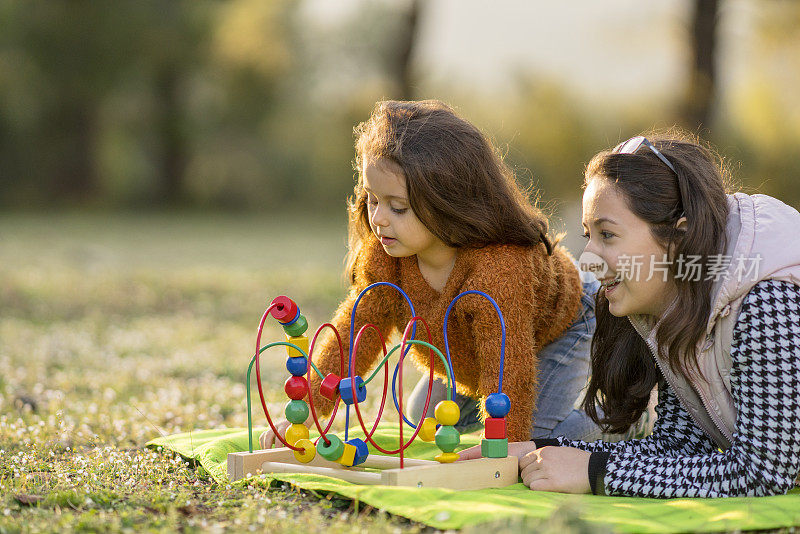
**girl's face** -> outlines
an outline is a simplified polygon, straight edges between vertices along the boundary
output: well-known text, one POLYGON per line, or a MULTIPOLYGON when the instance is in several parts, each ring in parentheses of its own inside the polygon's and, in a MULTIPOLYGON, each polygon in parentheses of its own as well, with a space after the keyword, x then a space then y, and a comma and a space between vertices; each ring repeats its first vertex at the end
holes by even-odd
POLYGON ((637 314, 651 315, 659 318, 674 297, 675 287, 664 261, 665 249, 655 241, 651 233, 649 224, 632 212, 618 188, 609 180, 600 176, 592 176, 589 180, 583 196, 583 212, 582 223, 588 242, 584 251, 596 254, 608 265, 608 271, 601 278, 609 305, 609 311, 615 316, 620 317, 637 314))
POLYGON ((401 173, 393 172, 393 167, 388 163, 364 157, 363 161, 362 182, 367 195, 366 199, 370 226, 373 232, 379 239, 386 253, 394 257, 404 257, 416 255, 423 260, 448 248, 444 243, 430 232, 414 213, 410 206, 407 194, 405 179, 401 173))

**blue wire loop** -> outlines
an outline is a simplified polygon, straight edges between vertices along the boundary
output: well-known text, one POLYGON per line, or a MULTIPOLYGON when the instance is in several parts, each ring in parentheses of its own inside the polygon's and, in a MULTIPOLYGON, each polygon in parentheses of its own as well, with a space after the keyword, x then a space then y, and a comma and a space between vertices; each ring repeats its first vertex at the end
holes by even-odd
MULTIPOLYGON (((494 307, 498 315, 500 321, 502 337, 501 340, 500 359, 499 374, 498 393, 502 392, 503 377, 505 350, 506 334, 506 327, 503 315, 496 301, 490 296, 484 292, 477 290, 469 290, 461 293, 453 299, 446 310, 443 327, 445 349, 448 362, 450 366, 450 373, 454 377, 448 339, 447 328, 450 312, 457 301, 464 296, 471 294, 475 294, 486 298, 494 307)), ((451 400, 455 400, 455 387, 451 392, 451 400)))
MULTIPOLYGON (((450 312, 457 301, 466 295, 473 294, 486 298, 493 306, 498 316, 501 327, 501 339, 498 393, 502 393, 506 336, 506 327, 503 315, 499 306, 493 298, 483 291, 475 290, 468 290, 457 295, 450 303, 446 311, 443 326, 443 330, 446 358, 446 364, 449 368, 449 376, 453 378, 450 389, 451 399, 455 401, 456 391, 454 380, 454 373, 449 347, 447 329, 450 312)), ((403 295, 411 309, 412 317, 416 315, 410 299, 406 293, 397 285, 387 282, 377 282, 362 290, 355 302, 351 316, 348 372, 352 365, 353 353, 353 342, 356 308, 360 300, 367 291, 376 286, 385 285, 393 287, 403 295)), ((396 382, 399 370, 399 362, 395 367, 392 380, 392 395, 395 406, 399 413, 399 405, 396 393, 396 382)), ((346 410, 345 440, 347 438, 347 430, 349 426, 349 404, 346 410)), ((403 413, 403 420, 413 428, 417 427, 403 413)), ((411 337, 413 340, 416 332, 416 324, 414 324, 411 337)), ((409 339, 409 344, 405 351, 406 355, 413 344, 409 339)))
MULTIPOLYGON (((447 362, 445 357, 434 346, 422 341, 410 339, 412 340, 407 340, 407 343, 425 346, 435 351, 442 361, 445 366, 450 390, 455 392, 455 383, 454 376, 451 372, 447 372, 452 369, 452 365, 447 362)), ((392 396, 396 410, 400 413, 400 409, 396 391, 396 385, 400 362, 395 365, 392 381, 392 396)), ((417 425, 408 420, 404 411, 402 415, 404 422, 416 430, 417 425)), ((396 345, 390 352, 391 353, 401 345, 396 345)), ((421 421, 424 417, 424 413, 421 419, 421 421)))
MULTIPOLYGON (((506 335, 506 327, 503 315, 496 301, 486 293, 478 290, 469 290, 459 294, 449 304, 445 314, 443 328, 447 369, 449 373, 451 399, 455 400, 456 392, 452 362, 450 353, 447 329, 450 312, 457 301, 466 295, 473 294, 484 297, 493 305, 500 321, 502 337, 501 342, 498 393, 502 392, 506 335)), ((348 359, 348 377, 353 363, 353 342, 357 307, 361 299, 370 289, 380 286, 389 286, 394 288, 402 294, 411 309, 411 317, 417 317, 413 305, 407 294, 398 286, 389 282, 375 282, 361 291, 354 304, 351 315, 350 328, 350 339, 348 359)), ((250 374, 255 358, 255 354, 250 363, 247 374, 247 398, 249 449, 252 453, 252 426, 250 402, 250 374)), ((258 350, 259 354, 267 349, 277 345, 282 345, 296 349, 303 355, 312 366, 310 358, 302 349, 289 342, 274 342, 258 350)), ((395 406, 399 413, 399 405, 396 393, 396 383, 399 370, 399 361, 393 373, 392 384, 392 395, 395 406)), ((407 347, 404 354, 405 356, 414 344, 429 345, 413 339, 416 334, 416 322, 412 328, 411 339, 407 340, 407 347)), ((346 405, 345 442, 348 438, 350 405, 346 405)), ((417 426, 408 420, 403 413, 403 420, 411 427, 416 428, 417 426)), ((289 324, 295 322, 300 315, 298 309, 298 314, 289 324)), ((314 370, 320 375, 319 371, 314 365, 314 370)), ((398 347, 394 347, 391 352, 398 347)))
MULTIPOLYGON (((359 294, 354 304, 351 314, 349 338, 348 361, 348 377, 350 374, 353 363, 353 345, 356 313, 358 304, 364 295, 370 290, 379 286, 389 286, 395 288, 404 297, 410 308, 412 317, 417 316, 410 298, 400 287, 395 284, 388 282, 376 282, 363 289, 359 294)), ((348 438, 350 405, 347 405, 345 413, 345 442, 348 438)), ((411 337, 414 338, 416 333, 416 323, 412 331, 411 337)), ((406 355, 411 346, 409 345, 405 352, 406 355)))

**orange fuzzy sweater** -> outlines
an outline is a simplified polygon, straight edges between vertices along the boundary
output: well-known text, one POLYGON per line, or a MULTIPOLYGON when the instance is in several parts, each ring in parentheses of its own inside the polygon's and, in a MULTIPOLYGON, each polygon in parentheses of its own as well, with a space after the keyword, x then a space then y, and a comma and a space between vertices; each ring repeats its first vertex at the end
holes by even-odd
MULTIPOLYGON (((543 246, 529 247, 506 245, 493 245, 478 249, 460 249, 445 288, 440 293, 430 287, 419 270, 416 256, 396 259, 387 255, 376 238, 371 234, 362 244, 354 268, 354 281, 347 298, 339 305, 332 322, 342 336, 346 365, 349 346, 349 324, 354 303, 360 291, 370 284, 379 281, 393 282, 404 289, 412 301, 417 315, 426 320, 430 327, 434 345, 445 353, 442 328, 445 312, 452 299, 464 290, 486 291, 498 303, 505 319, 507 332, 503 390, 511 399, 511 410, 507 417, 509 441, 530 440, 531 417, 536 395, 537 351, 559 337, 577 317, 582 287, 578 272, 567 251, 558 245, 551 256, 547 256, 543 246)), ((448 336, 452 361, 458 392, 483 399, 498 388, 501 337, 500 324, 493 306, 479 295, 466 295, 452 308, 448 323, 448 336)), ((403 329, 411 316, 407 303, 400 293, 388 286, 380 286, 369 291, 358 304, 355 332, 366 323, 374 323, 386 337, 403 329)), ((364 332, 355 357, 355 374, 366 376, 382 354, 378 337, 374 332, 364 332)), ((340 374, 338 345, 331 334, 319 341, 311 357, 322 372, 340 374)), ((324 414, 329 414, 333 404, 319 394, 320 379, 313 372, 310 388, 314 396, 315 407, 324 414)), ((429 350, 414 345, 409 354, 417 367, 427 372, 430 360, 429 350)), ((434 374, 446 381, 446 371, 440 359, 435 357, 434 374)), ((418 322, 417 339, 427 340, 422 324, 418 322)))

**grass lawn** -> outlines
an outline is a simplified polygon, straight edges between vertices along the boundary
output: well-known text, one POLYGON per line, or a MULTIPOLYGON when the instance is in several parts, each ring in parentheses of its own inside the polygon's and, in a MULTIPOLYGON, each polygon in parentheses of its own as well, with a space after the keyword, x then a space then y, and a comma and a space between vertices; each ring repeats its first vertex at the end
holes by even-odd
MULTIPOLYGON (((417 532, 431 529, 373 510, 356 509, 350 501, 315 496, 286 487, 218 485, 179 458, 142 448, 145 442, 157 436, 198 429, 246 426, 244 375, 253 348, 256 327, 267 302, 281 293, 294 297, 314 328, 327 320, 344 291, 341 270, 346 238, 343 218, 310 220, 294 214, 277 217, 190 214, 179 215, 41 214, 0 215, 0 532, 37 531, 187 531, 348 532, 417 532)), ((283 353, 264 358, 265 382, 273 383, 268 400, 279 414, 285 401, 283 353)), ((564 532, 570 514, 534 526, 540 530, 564 532)), ((282 333, 269 322, 264 340, 277 340, 282 333)), ((525 530, 535 525, 522 523, 499 526, 495 530, 525 530)), ((263 426, 263 414, 254 411, 254 421, 263 426)))

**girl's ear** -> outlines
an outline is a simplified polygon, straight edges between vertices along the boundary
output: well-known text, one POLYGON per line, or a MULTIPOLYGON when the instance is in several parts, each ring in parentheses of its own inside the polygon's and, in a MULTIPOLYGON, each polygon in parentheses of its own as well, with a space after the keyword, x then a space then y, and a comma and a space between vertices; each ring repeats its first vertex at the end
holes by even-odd
MULTIPOLYGON (((688 228, 688 222, 686 216, 681 216, 675 224, 675 229, 684 234, 688 228)), ((675 247, 677 247, 679 240, 682 240, 683 235, 678 235, 676 241, 674 241, 670 247, 669 251, 669 255, 671 258, 674 257, 675 247)))

